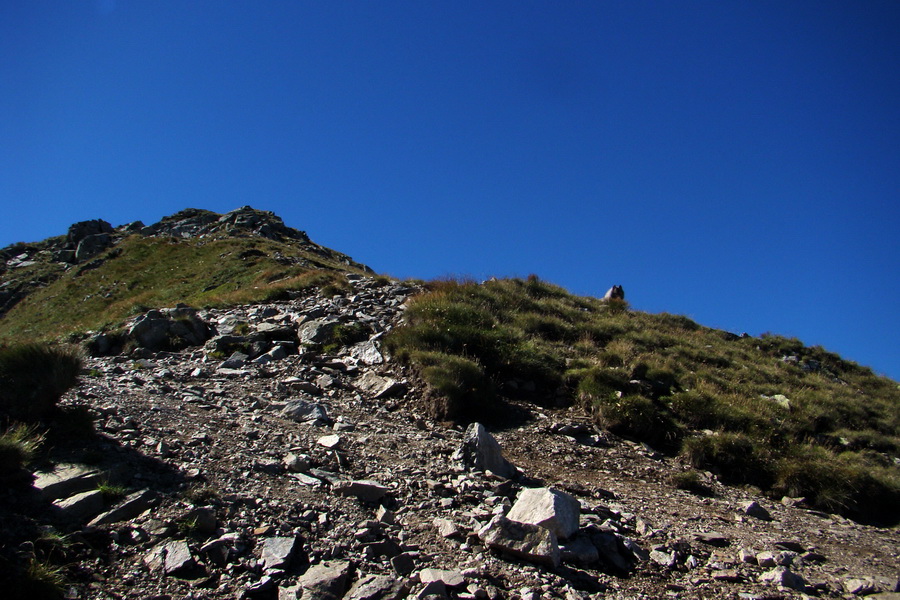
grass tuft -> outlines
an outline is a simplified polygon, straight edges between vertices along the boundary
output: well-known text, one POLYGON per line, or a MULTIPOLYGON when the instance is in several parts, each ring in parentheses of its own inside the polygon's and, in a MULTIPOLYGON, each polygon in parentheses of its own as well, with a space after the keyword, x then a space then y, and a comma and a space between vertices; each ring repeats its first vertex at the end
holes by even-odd
POLYGON ((52 347, 40 344, 24 344, 0 347, 0 414, 11 420, 27 422, 36 422, 47 417, 55 408, 58 401, 67 390, 76 384, 82 365, 82 360, 77 350, 69 348, 52 347))
POLYGON ((35 425, 16 424, 11 427, 0 436, 0 475, 10 474, 21 470, 36 457, 37 452, 44 440, 43 434, 39 432, 35 425))

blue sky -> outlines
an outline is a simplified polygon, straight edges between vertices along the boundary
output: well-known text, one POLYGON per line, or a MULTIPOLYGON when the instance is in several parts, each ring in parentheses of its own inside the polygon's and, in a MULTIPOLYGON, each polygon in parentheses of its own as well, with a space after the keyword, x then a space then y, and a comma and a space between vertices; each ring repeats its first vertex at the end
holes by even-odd
POLYGON ((395 277, 538 275, 580 294, 601 295, 611 284, 622 284, 634 309, 690 315, 701 324, 756 335, 767 331, 801 338, 900 380, 900 237, 900 2, 765 1, 407 2, 31 0, 0 2, 0 199, 0 246, 61 234, 74 221, 101 217, 116 225, 139 219, 149 223, 188 206, 223 212, 245 205, 273 211, 315 240, 395 277))

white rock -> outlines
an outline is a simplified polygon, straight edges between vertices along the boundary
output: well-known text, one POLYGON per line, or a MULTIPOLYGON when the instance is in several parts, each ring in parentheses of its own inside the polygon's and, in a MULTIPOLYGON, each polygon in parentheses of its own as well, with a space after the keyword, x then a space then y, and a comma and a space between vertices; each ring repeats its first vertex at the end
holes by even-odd
POLYGON ((577 532, 579 527, 580 511, 580 503, 573 497, 567 493, 549 488, 526 488, 521 491, 515 503, 506 517, 511 520, 543 526, 551 531, 560 539, 567 539, 577 532))

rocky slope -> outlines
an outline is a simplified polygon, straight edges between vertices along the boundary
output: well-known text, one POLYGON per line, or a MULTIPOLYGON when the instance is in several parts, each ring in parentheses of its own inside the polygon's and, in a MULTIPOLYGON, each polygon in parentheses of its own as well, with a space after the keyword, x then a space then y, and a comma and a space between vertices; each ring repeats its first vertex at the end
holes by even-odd
POLYGON ((805 508, 797 498, 775 502, 748 489, 723 486, 707 473, 707 498, 674 489, 667 480, 687 467, 644 446, 598 431, 577 411, 520 405, 515 423, 492 431, 508 466, 484 436, 472 447, 475 430, 431 421, 424 416, 424 390, 416 378, 381 353, 380 338, 399 323, 412 287, 351 275, 352 292, 326 299, 311 293, 288 301, 198 312, 183 308, 140 315, 128 326, 129 355, 97 338, 93 348, 113 354, 89 358, 81 385, 63 399, 66 405, 84 407, 95 416, 99 436, 83 448, 57 448, 30 488, 11 485, 0 491, 3 557, 40 553, 65 566, 67 598, 569 598, 769 598, 895 596, 900 565, 900 534, 805 508), (52 523, 66 541, 23 542, 36 527, 52 523), (128 497, 111 501, 97 487, 99 479, 126 488, 128 497), (175 353, 153 343, 164 338, 182 349, 175 353))

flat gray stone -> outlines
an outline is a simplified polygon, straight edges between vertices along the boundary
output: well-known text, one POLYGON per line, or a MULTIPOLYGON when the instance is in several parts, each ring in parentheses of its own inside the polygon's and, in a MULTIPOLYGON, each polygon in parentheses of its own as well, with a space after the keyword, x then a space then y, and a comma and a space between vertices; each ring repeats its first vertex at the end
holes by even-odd
POLYGON ((396 556, 391 559, 391 564, 396 574, 405 577, 412 573, 415 569, 415 559, 413 553, 405 552, 396 556))
POLYGON ((447 538, 451 538, 460 536, 461 532, 455 523, 448 519, 442 518, 435 518, 433 523, 442 537, 447 538))
POLYGON ((336 434, 330 434, 328 435, 322 436, 317 439, 317 443, 322 446, 326 448, 331 449, 336 448, 341 442, 341 437, 336 434))
POLYGON ((356 480, 354 481, 345 481, 334 485, 332 491, 336 494, 344 496, 354 496, 363 501, 368 502, 375 502, 381 499, 390 489, 374 481, 366 480, 356 480))
POLYGON ((354 382, 355 387, 362 392, 376 399, 385 398, 401 394, 406 391, 407 385, 393 379, 380 376, 371 371, 367 371, 354 382))
POLYGON ((298 585, 303 591, 302 596, 303 600, 338 600, 343 597, 347 590, 348 580, 350 572, 350 563, 346 561, 322 562, 312 566, 298 579, 298 585))
POLYGON ((75 493, 95 489, 101 482, 101 473, 97 470, 80 465, 68 464, 61 464, 49 472, 37 472, 33 486, 40 491, 41 497, 47 500, 55 500, 70 496, 75 493))
POLYGON ((101 525, 125 521, 136 517, 150 508, 156 496, 155 492, 145 489, 133 493, 128 496, 112 509, 101 514, 88 523, 89 528, 101 525))
POLYGON ((92 490, 90 491, 82 492, 70 497, 54 502, 54 504, 62 513, 65 518, 75 521, 84 522, 88 521, 104 511, 104 501, 103 494, 98 490, 92 490))
POLYGON ((337 320, 325 318, 327 319, 315 319, 301 324, 297 331, 298 338, 301 344, 319 344, 329 342, 335 329, 340 324, 337 320))
POLYGON ((300 399, 291 399, 287 403, 282 411, 284 416, 298 422, 320 422, 324 424, 329 424, 333 421, 329 418, 325 406, 321 404, 300 399))
POLYGON ((279 568, 283 569, 288 567, 295 553, 300 547, 300 539, 297 535, 293 537, 275 537, 265 538, 262 544, 261 560, 264 569, 268 569, 279 568))
POLYGON ((871 579, 852 578, 842 581, 842 585, 847 593, 858 595, 870 595, 878 591, 879 591, 878 585, 871 579))
POLYGON ((145 564, 152 570, 161 570, 167 575, 177 575, 186 573, 195 567, 196 563, 186 542, 182 540, 176 540, 163 543, 156 546, 144 560, 145 564))
POLYGON ((389 576, 369 575, 361 575, 359 579, 355 582, 345 596, 343 600, 401 600, 407 596, 409 589, 406 583, 394 577, 389 576))
POLYGON ((420 581, 426 584, 435 581, 441 581, 446 587, 455 588, 465 586, 466 580, 460 571, 429 568, 425 568, 419 572, 420 581))
POLYGON ((741 508, 742 512, 747 515, 764 521, 771 521, 772 518, 770 513, 756 501, 751 501, 744 504, 741 508))
POLYGON ((366 341, 353 346, 350 353, 351 357, 355 358, 357 361, 366 365, 372 365, 384 363, 384 358, 373 341, 366 341))
POLYGON ((801 590, 805 588, 806 584, 805 580, 799 575, 792 572, 785 567, 779 566, 772 570, 762 574, 760 577, 760 581, 774 585, 787 588, 801 590))

